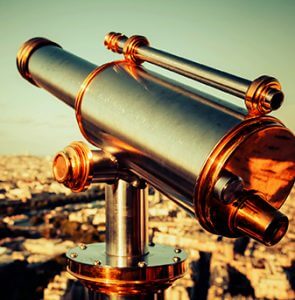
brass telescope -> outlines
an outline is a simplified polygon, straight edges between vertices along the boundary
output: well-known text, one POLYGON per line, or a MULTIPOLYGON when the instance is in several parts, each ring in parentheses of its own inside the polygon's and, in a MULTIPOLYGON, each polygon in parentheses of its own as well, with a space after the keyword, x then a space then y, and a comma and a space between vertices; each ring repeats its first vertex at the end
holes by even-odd
POLYGON ((17 67, 22 76, 33 84, 46 90, 75 109, 77 122, 84 138, 97 148, 91 151, 85 143, 75 142, 56 155, 53 168, 55 178, 76 192, 84 190, 92 182, 104 182, 108 184, 106 189, 107 221, 107 240, 105 246, 83 246, 68 254, 69 260, 68 270, 91 288, 107 295, 146 295, 144 299, 156 299, 154 295, 147 296, 152 291, 160 300, 163 296, 161 291, 182 275, 185 269, 185 253, 179 249, 148 247, 146 207, 143 194, 145 183, 150 184, 198 219, 201 225, 210 232, 229 237, 247 235, 268 246, 276 244, 286 233, 289 219, 279 211, 294 184, 295 164, 295 137, 277 118, 266 115, 281 106, 284 96, 279 82, 271 76, 261 76, 252 81, 199 64, 150 47, 147 39, 141 36, 128 37, 117 33, 109 33, 104 40, 108 49, 124 55, 124 59, 97 66, 62 49, 58 44, 43 38, 33 38, 22 45, 17 56, 17 67), (141 65, 145 62, 152 63, 244 99, 246 108, 242 108, 148 70, 141 65), (95 253, 101 253, 102 260, 94 260, 95 253), (128 219, 122 210, 130 213, 128 219))

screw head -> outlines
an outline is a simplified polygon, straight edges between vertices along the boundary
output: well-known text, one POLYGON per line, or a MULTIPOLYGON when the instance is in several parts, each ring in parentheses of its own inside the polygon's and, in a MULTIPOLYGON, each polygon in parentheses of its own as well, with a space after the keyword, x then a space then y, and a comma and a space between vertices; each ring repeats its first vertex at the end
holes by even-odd
POLYGON ((71 259, 72 258, 76 258, 78 255, 78 254, 74 252, 70 254, 71 259))
POLYGON ((139 178, 135 178, 134 180, 129 183, 135 188, 142 189, 143 189, 147 186, 146 185, 145 181, 139 178))
POLYGON ((79 246, 80 249, 83 250, 87 249, 87 247, 84 243, 80 243, 79 246))
POLYGON ((182 251, 183 250, 179 248, 175 248, 174 251, 176 253, 181 253, 182 251))
POLYGON ((95 260, 94 263, 95 266, 97 266, 101 265, 101 261, 99 260, 95 260))
POLYGON ((146 262, 145 261, 141 261, 139 262, 138 263, 138 267, 143 268, 147 266, 146 262))
POLYGON ((176 256, 175 257, 174 255, 173 260, 175 263, 180 261, 181 260, 180 257, 176 256))

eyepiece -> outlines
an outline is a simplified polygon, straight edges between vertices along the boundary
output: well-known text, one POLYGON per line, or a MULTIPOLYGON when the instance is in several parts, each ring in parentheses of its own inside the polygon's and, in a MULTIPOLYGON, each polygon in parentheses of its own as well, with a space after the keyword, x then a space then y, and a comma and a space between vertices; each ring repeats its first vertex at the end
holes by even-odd
POLYGON ((248 109, 250 116, 254 116, 264 115, 269 113, 274 110, 277 110, 281 106, 283 102, 284 96, 283 92, 281 90, 281 86, 277 79, 272 77, 263 75, 254 80, 250 85, 246 93, 245 98, 246 105, 248 109))
POLYGON ((287 217, 286 216, 281 214, 282 215, 280 215, 272 221, 265 232, 264 241, 265 239, 265 244, 270 246, 275 244, 279 242, 284 236, 287 231, 289 222, 287 217))
POLYGON ((276 110, 280 108, 282 104, 284 99, 284 95, 282 91, 275 89, 270 89, 267 93, 265 97, 264 104, 267 107, 272 110, 276 110))
POLYGON ((288 224, 289 222, 287 217, 264 200, 260 196, 256 195, 249 191, 245 191, 243 197, 241 204, 238 208, 234 217, 234 228, 239 231, 264 244, 267 246, 272 246, 279 242, 284 236, 288 228, 288 224))

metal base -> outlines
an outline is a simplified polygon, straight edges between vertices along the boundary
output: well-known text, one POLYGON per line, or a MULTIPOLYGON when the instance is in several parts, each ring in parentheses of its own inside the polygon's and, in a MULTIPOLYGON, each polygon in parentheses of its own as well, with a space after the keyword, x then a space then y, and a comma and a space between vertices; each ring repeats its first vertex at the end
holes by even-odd
POLYGON ((147 202, 145 198, 144 185, 139 185, 122 180, 118 180, 115 184, 106 186, 106 243, 96 243, 87 245, 83 244, 67 252, 68 264, 67 269, 71 274, 82 282, 88 288, 96 293, 99 293, 100 299, 120 299, 118 300, 131 299, 137 300, 144 299, 163 299, 163 291, 186 272, 186 253, 180 249, 175 249, 171 247, 162 245, 152 245, 148 246, 148 237, 147 202))
POLYGON ((89 300, 164 300, 164 291, 160 291, 156 293, 155 293, 140 295, 127 295, 129 296, 123 295, 117 295, 111 294, 113 295, 102 294, 98 294, 94 292, 90 292, 89 295, 89 300))
POLYGON ((168 246, 160 245, 150 246, 148 254, 142 257, 133 257, 131 262, 128 257, 117 257, 106 255, 106 243, 95 243, 88 245, 82 245, 68 251, 66 255, 68 259, 68 270, 73 276, 77 278, 85 285, 92 290, 109 295, 113 294, 122 295, 139 295, 156 293, 167 288, 174 281, 183 275, 186 269, 186 260, 187 256, 185 252, 168 246), (119 259, 121 264, 128 261, 127 267, 117 267, 119 259))

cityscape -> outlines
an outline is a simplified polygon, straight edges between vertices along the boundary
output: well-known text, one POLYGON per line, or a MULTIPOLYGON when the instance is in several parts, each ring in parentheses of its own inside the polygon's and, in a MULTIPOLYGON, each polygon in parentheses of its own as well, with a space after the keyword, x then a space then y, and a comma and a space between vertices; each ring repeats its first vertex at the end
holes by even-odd
MULTIPOLYGON (((105 238, 105 209, 103 185, 94 185, 85 192, 75 194, 53 180, 51 172, 51 157, 24 156, 0 156, 0 300, 33 299, 56 300, 89 299, 89 291, 66 271, 66 263, 65 252, 80 243, 104 242, 105 238)), ((189 216, 175 204, 157 191, 149 187, 146 191, 149 203, 149 243, 163 244, 183 249, 189 254, 189 270, 182 279, 177 280, 165 293, 167 299, 175 300, 200 299, 295 299, 295 205, 295 193, 294 189, 281 210, 290 218, 289 231, 278 245, 271 247, 266 247, 248 238, 231 239, 211 234, 202 229, 196 220, 189 216)))

